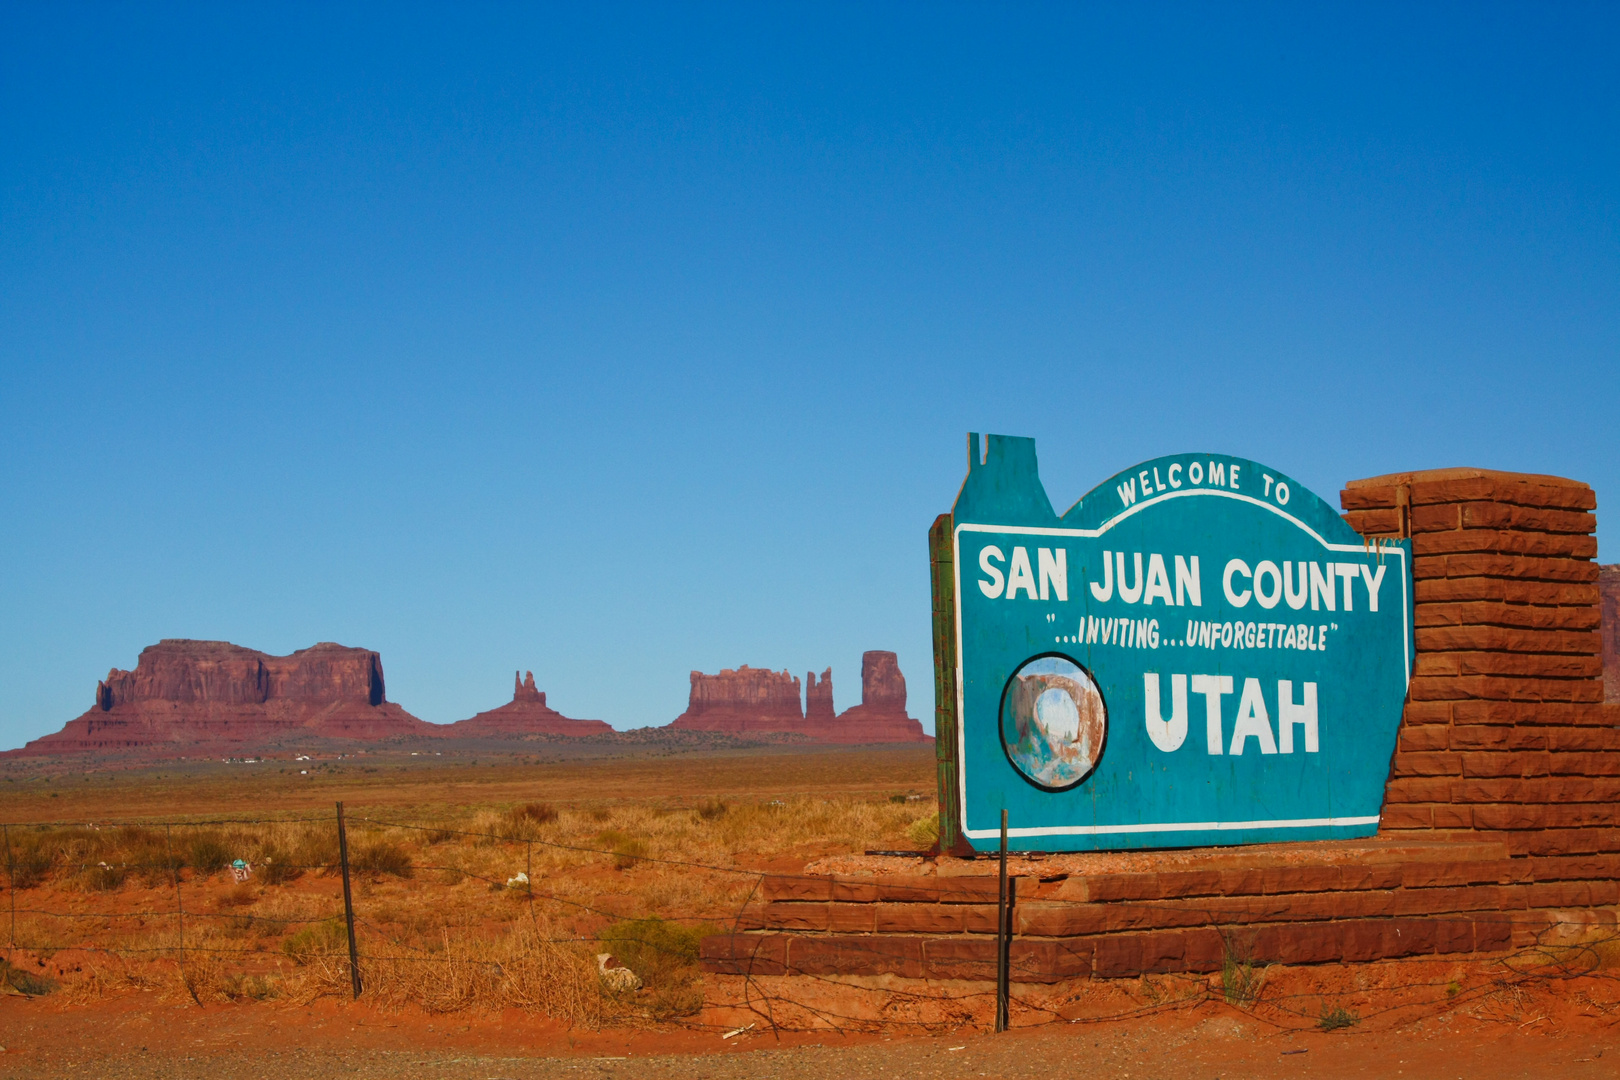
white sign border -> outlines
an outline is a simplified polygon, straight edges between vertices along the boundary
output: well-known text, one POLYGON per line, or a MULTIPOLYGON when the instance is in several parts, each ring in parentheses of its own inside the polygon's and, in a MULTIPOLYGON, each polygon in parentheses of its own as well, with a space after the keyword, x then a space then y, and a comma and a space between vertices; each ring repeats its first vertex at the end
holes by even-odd
MULTIPOLYGON (((1246 494, 1215 488, 1198 488, 1165 493, 1136 503, 1094 529, 994 525, 970 523, 956 524, 953 530, 953 569, 955 577, 956 683, 956 724, 959 798, 962 832, 969 840, 999 838, 1000 828, 973 830, 968 828, 967 761, 965 746, 965 689, 963 666, 961 533, 968 532, 1099 538, 1119 522, 1148 507, 1175 498, 1206 496, 1229 498, 1260 506, 1286 519, 1330 551, 1367 554, 1375 551, 1402 560, 1401 587, 1402 610, 1409 624, 1411 615, 1405 549, 1397 545, 1384 547, 1371 540, 1359 545, 1330 543, 1306 523, 1276 505, 1246 494)), ((1260 829, 1290 829, 1378 824, 1382 814, 1369 816, 1290 819, 1235 822, 1193 822, 1025 827, 1008 829, 1008 837, 1033 837, 1063 835, 1109 835, 1158 832, 1214 832, 1260 829)), ((1411 681, 1411 635, 1402 633, 1406 680, 1411 681)))

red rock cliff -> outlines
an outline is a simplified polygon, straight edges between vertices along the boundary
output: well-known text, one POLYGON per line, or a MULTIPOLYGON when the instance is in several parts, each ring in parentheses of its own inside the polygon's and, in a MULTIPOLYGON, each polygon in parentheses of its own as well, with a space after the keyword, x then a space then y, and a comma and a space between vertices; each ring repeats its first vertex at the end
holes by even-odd
POLYGON ((905 679, 898 666, 897 656, 894 652, 873 650, 863 653, 862 674, 862 703, 840 714, 835 728, 821 737, 828 741, 851 743, 908 742, 929 741, 931 737, 924 733, 921 723, 906 713, 907 693, 905 679))
POLYGON ((380 656, 374 652, 324 642, 281 658, 224 642, 167 639, 142 651, 135 671, 112 670, 98 686, 97 702, 105 712, 117 705, 154 701, 185 703, 262 704, 273 699, 317 702, 353 701, 379 706, 386 699, 380 656))
POLYGON ((736 733, 767 732, 797 732, 805 730, 804 716, 800 703, 800 681, 785 671, 777 672, 743 666, 736 670, 724 669, 717 676, 692 671, 688 709, 671 724, 671 728, 736 733))
POLYGON ((274 656, 224 642, 169 639, 143 650, 133 671, 113 670, 97 686, 94 706, 57 733, 35 740, 14 753, 35 754, 161 749, 167 752, 204 751, 216 745, 255 744, 302 733, 338 738, 371 739, 434 734, 439 730, 386 701, 381 656, 368 650, 323 642, 287 656, 274 656))
POLYGON ((518 736, 530 734, 552 734, 575 735, 605 734, 613 731, 609 725, 599 720, 581 720, 569 718, 547 706, 545 693, 538 690, 532 671, 515 677, 513 700, 505 705, 447 726, 444 732, 447 736, 518 736))
POLYGON ((806 701, 805 718, 808 723, 833 722, 836 717, 834 706, 830 666, 823 673, 818 681, 813 672, 806 674, 805 695, 806 701))
POLYGON ((688 710, 669 726, 676 728, 742 733, 799 733, 821 742, 848 744, 929 741, 918 721, 906 715, 906 687, 894 653, 874 651, 864 654, 862 704, 834 716, 830 667, 818 679, 813 673, 806 676, 806 710, 799 711, 800 681, 787 673, 744 667, 714 675, 693 672, 688 710))
POLYGON ((898 666, 897 653, 873 650, 863 653, 862 674, 862 704, 875 708, 893 709, 904 713, 907 702, 907 689, 905 679, 898 666))

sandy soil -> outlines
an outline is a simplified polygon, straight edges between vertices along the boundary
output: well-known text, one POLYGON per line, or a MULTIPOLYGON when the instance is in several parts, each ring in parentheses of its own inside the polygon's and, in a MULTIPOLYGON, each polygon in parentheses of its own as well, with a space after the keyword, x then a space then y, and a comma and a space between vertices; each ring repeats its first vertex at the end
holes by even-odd
POLYGON ((138 999, 65 1010, 46 1001, 0 1000, 0 1031, 7 1047, 0 1059, 0 1077, 94 1076, 111 1078, 386 1077, 552 1078, 557 1077, 782 1078, 796 1080, 905 1076, 1034 1078, 1066 1073, 1105 1077, 1210 1080, 1220 1077, 1454 1077, 1476 1080, 1523 1077, 1604 1078, 1620 1075, 1620 1014, 1556 1003, 1581 990, 1572 987, 1529 1021, 1478 1020, 1458 1013, 1430 1015, 1391 1029, 1331 1033, 1279 1030, 1238 1009, 1216 1003, 1128 1020, 1047 1025, 998 1035, 980 1032, 916 1038, 751 1032, 725 1041, 717 1029, 575 1032, 523 1013, 447 1017, 377 1011, 361 1004, 326 1002, 303 1008, 264 1006, 149 1006, 138 999))

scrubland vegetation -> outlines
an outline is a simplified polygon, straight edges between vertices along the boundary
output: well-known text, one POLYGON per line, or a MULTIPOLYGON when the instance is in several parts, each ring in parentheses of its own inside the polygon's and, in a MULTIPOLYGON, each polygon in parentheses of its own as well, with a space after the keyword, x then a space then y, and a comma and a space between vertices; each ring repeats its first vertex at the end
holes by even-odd
MULTIPOLYGON (((757 888, 761 869, 795 870, 808 858, 827 853, 920 846, 932 839, 933 803, 888 794, 729 801, 709 796, 681 806, 654 799, 565 805, 531 801, 424 813, 402 808, 348 810, 348 842, 364 994, 376 1001, 436 1011, 517 1007, 592 1026, 616 1018, 670 1019, 696 1013, 704 1000, 697 962, 700 938, 731 924, 757 888), (605 952, 637 974, 641 988, 615 992, 599 975, 597 956, 605 952)), ((3 979, 22 993, 56 992, 81 1000, 151 990, 180 1000, 297 1002, 351 992, 335 817, 306 815, 293 819, 7 828, 15 943, 3 979), (232 876, 236 859, 252 867, 246 882, 232 876)))

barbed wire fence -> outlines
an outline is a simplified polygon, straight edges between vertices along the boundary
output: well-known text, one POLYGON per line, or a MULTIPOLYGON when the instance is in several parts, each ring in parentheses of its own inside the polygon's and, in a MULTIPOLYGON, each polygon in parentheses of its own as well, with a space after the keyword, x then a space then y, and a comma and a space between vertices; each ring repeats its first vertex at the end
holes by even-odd
MULTIPOLYGON (((180 821, 44 822, 0 825, 7 878, 8 947, 0 991, 46 993, 69 959, 172 962, 187 997, 200 1006, 206 996, 268 996, 268 967, 290 963, 304 975, 296 997, 367 996, 444 1011, 498 1003, 536 1009, 575 1023, 648 1021, 702 1030, 724 1027, 703 1021, 694 942, 707 934, 748 935, 768 880, 824 880, 548 839, 531 829, 470 829, 368 816, 346 818, 339 814, 209 818, 180 821), (689 875, 719 875, 735 883, 735 906, 659 916, 633 915, 557 888, 537 888, 536 849, 576 859, 612 861, 622 869, 645 863, 689 875), (463 938, 453 939, 450 919, 434 923, 442 937, 434 944, 368 899, 372 884, 391 876, 403 881, 434 873, 445 883, 479 882, 506 907, 456 911, 463 938), (342 881, 339 893, 303 889, 290 910, 246 911, 242 896, 197 894, 218 877, 250 875, 268 890, 306 875, 342 881), (503 877, 467 860, 411 857, 390 836, 413 836, 422 852, 440 851, 451 841, 496 849, 507 867, 521 856, 523 871, 503 877), (26 901, 50 876, 75 880, 74 902, 51 908, 26 901), (614 975, 599 957, 628 951, 633 978, 614 975), (146 886, 137 905, 119 906, 131 878, 146 886), (250 945, 221 939, 221 931, 257 939, 250 945), (438 972, 432 992, 413 972, 438 972), (650 1008, 639 1004, 648 993, 668 998, 650 1008), (348 842, 351 827, 367 836, 358 846, 348 842), (223 962, 236 962, 241 970, 221 975, 223 962)), ((1532 944, 1489 959, 1433 955, 1378 961, 1385 978, 1369 989, 1284 991, 1267 982, 1268 968, 1251 960, 1226 910, 1182 900, 1177 907, 1185 926, 1221 928, 1227 951, 1219 976, 1165 972, 1119 980, 1106 1008, 1083 1009, 1092 980, 998 950, 1007 974, 869 987, 840 975, 795 970, 788 979, 740 965, 735 1006, 772 1032, 813 1024, 844 1030, 883 1028, 924 1032, 995 1023, 1103 1023, 1222 1003, 1239 1008, 1276 1029, 1349 1029, 1372 1020, 1490 1007, 1513 1021, 1529 992, 1563 981, 1587 978, 1605 994, 1583 998, 1605 1023, 1620 1023, 1620 933, 1598 928, 1571 942, 1544 933, 1532 944), (1476 976, 1465 983, 1431 974, 1436 959, 1472 963, 1476 976), (877 1002, 858 1014, 840 1004, 854 991, 877 1002), (1356 1011, 1329 1002, 1354 999, 1356 1011)), ((880 961, 890 955, 884 935, 836 935, 845 954, 880 961)), ((1149 902, 1107 901, 1110 911, 1147 916, 1165 909, 1149 902)), ((1011 941, 1013 894, 997 911, 997 928, 1011 941)), ((1513 925, 1511 913, 1474 911, 1475 922, 1513 925)), ((1088 903, 1043 896, 1043 906, 1088 903)))

